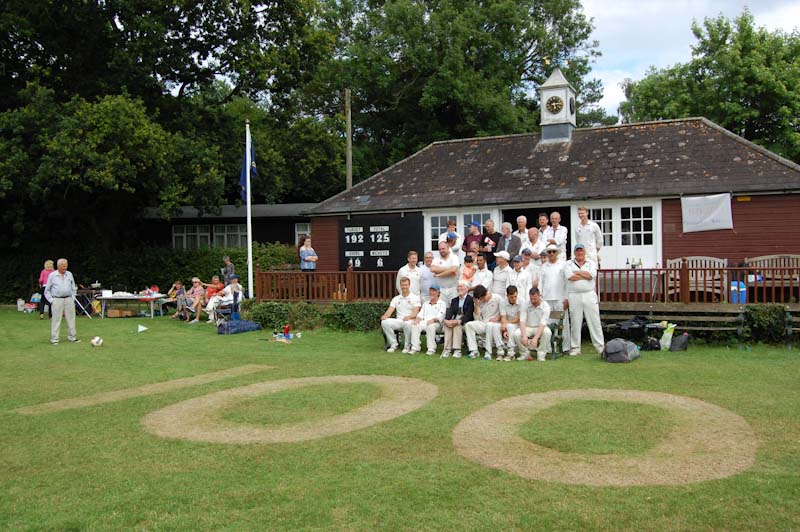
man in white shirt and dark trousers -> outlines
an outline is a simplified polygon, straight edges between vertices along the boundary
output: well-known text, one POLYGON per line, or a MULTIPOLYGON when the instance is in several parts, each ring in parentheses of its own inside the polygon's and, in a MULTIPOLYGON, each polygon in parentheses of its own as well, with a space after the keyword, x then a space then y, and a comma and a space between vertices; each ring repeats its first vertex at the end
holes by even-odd
POLYGON ((404 334, 404 346, 403 353, 409 353, 411 349, 412 326, 415 318, 420 310, 421 304, 420 298, 416 295, 410 292, 410 282, 408 278, 404 278, 400 280, 401 294, 393 298, 387 310, 381 317, 381 327, 389 345, 387 352, 391 353, 396 351, 398 347, 396 332, 402 330, 404 334), (398 313, 396 318, 391 317, 395 311, 398 313))
POLYGON ((52 311, 51 326, 51 344, 55 345, 59 343, 60 330, 62 314, 67 323, 69 342, 78 342, 75 321, 75 297, 77 293, 77 287, 71 272, 67 271, 68 261, 64 258, 57 260, 57 270, 50 275, 45 286, 43 297, 49 302, 52 311))
POLYGON ((515 333, 521 354, 517 360, 530 360, 529 351, 534 347, 537 352, 537 360, 541 362, 545 361, 548 348, 552 335, 549 325, 550 306, 541 299, 541 294, 537 288, 532 288, 529 297, 529 303, 520 316, 520 329, 515 333))
POLYGON ((575 230, 576 243, 584 245, 586 250, 586 258, 594 262, 600 267, 599 253, 603 243, 603 234, 598 224, 588 219, 588 209, 585 207, 578 207, 578 214, 580 221, 575 230))
POLYGON ((429 301, 425 302, 413 322, 412 328, 411 349, 410 354, 417 354, 420 350, 420 336, 423 329, 426 333, 427 355, 432 356, 436 350, 436 334, 442 331, 442 323, 444 319, 446 311, 446 305, 440 298, 440 290, 439 286, 434 284, 429 288, 429 301))
POLYGON ((571 348, 569 353, 572 357, 581 354, 581 330, 584 317, 585 317, 593 345, 599 355, 603 351, 604 345, 604 339, 600 321, 598 296, 595 290, 595 279, 597 271, 597 265, 592 261, 586 259, 586 251, 583 244, 576 244, 574 251, 574 259, 567 262, 563 265, 563 274, 567 282, 567 289, 571 326, 571 348))
POLYGON ((571 337, 569 307, 567 299, 567 281, 563 274, 564 263, 558 260, 559 252, 556 245, 548 245, 546 249, 547 255, 547 260, 539 270, 539 287, 542 298, 550 307, 551 311, 563 311, 562 328, 562 352, 568 354, 571 348, 571 337))

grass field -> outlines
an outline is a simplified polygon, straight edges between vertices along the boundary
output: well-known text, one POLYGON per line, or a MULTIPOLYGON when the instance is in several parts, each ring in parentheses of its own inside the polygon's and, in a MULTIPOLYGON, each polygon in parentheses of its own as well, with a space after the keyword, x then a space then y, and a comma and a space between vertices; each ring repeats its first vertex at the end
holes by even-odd
MULTIPOLYGON (((751 351, 693 346, 685 353, 647 353, 632 365, 607 364, 587 355, 542 363, 502 363, 383 353, 380 335, 310 330, 289 346, 266 341, 266 332, 221 337, 207 324, 188 325, 164 318, 78 320, 79 344, 49 345, 49 322, 0 308, 0 516, 1 529, 161 529, 174 530, 233 529, 496 529, 781 530, 800 529, 800 352, 755 345, 751 351), (730 477, 678 485, 602 487, 527 479, 468 460, 455 451, 452 432, 463 419, 497 401, 531 393, 590 388, 668 393, 704 401, 742 416, 758 440, 753 467, 730 477), (262 382, 338 375, 379 375, 415 379, 437 386, 439 395, 413 412, 354 431, 298 443, 228 444, 164 438, 147 431, 142 420, 151 413, 196 397, 262 382), (266 365, 216 380, 171 390, 151 387, 131 398, 79 407, 64 404, 43 413, 20 413, 20 408, 198 376, 248 365, 266 365), (92 349, 88 341, 94 334, 104 337, 106 346, 92 349), (136 335, 138 322, 151 328, 136 335)), ((531 416, 520 425, 519 436, 528 441, 569 455, 638 457, 653 449, 681 423, 672 411, 647 404, 582 399, 562 402, 531 416)), ((319 383, 250 397, 226 405, 206 421, 234 427, 244 424, 280 430, 292 423, 314 424, 372 404, 385 392, 371 382, 319 383)))

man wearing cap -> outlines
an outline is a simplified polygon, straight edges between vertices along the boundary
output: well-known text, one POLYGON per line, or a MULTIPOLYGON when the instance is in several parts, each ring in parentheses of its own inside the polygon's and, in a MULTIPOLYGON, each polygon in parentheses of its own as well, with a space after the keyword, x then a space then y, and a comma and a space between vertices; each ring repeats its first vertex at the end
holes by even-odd
POLYGON ((422 270, 417 266, 418 262, 418 253, 414 250, 410 250, 407 255, 407 264, 399 269, 396 278, 396 288, 398 293, 400 293, 400 280, 403 278, 408 278, 411 284, 410 287, 411 293, 421 297, 422 270))
POLYGON ((215 293, 209 300, 205 310, 209 314, 208 323, 213 323, 215 320, 215 312, 218 307, 225 305, 232 304, 234 300, 234 294, 241 294, 242 288, 239 282, 239 276, 233 273, 230 277, 230 283, 221 290, 215 293))
POLYGON ((587 207, 578 207, 578 214, 580 221, 575 230, 576 243, 585 245, 587 259, 593 261, 599 266, 599 252, 603 244, 603 234, 598 224, 588 218, 589 211, 587 207))
POLYGON ((426 333, 427 355, 432 356, 436 350, 436 337, 437 333, 442 332, 442 323, 444 319, 446 311, 446 305, 440 299, 440 289, 438 285, 434 284, 429 288, 429 301, 423 303, 420 311, 412 322, 411 337, 411 349, 409 354, 417 354, 420 350, 420 337, 422 330, 426 333))
POLYGON ((558 246, 559 252, 559 260, 563 261, 566 260, 566 247, 568 232, 568 228, 560 224, 561 218, 558 212, 554 210, 550 217, 551 226, 545 230, 545 239, 548 244, 554 244, 558 246))
POLYGON ((545 361, 552 334, 549 324, 550 309, 548 304, 542 300, 538 289, 532 288, 529 294, 529 303, 520 315, 520 327, 515 333, 515 342, 519 345, 520 355, 518 361, 530 360, 529 354, 530 350, 535 348, 537 352, 537 360, 541 362, 545 361))
POLYGON ((447 221, 447 230, 439 235, 438 240, 439 243, 443 242, 447 242, 450 238, 454 238, 450 235, 454 235, 455 243, 454 247, 459 251, 461 250, 464 241, 464 237, 458 233, 457 228, 457 221, 453 219, 447 221))
POLYGON ((381 316, 381 326, 389 346, 386 351, 391 353, 396 351, 398 347, 396 332, 402 330, 404 333, 404 347, 403 352, 408 353, 411 349, 412 324, 421 308, 421 302, 418 296, 410 292, 410 280, 407 278, 402 278, 400 282, 401 290, 400 294, 392 299, 388 308, 385 313, 381 316), (397 314, 395 318, 391 317, 396 310, 397 314))
POLYGON ((519 254, 521 249, 521 242, 520 237, 512 233, 512 227, 510 223, 506 222, 501 224, 501 238, 499 239, 497 249, 508 252, 509 257, 513 257, 519 254))
POLYGON ((598 296, 595 291, 595 279, 597 271, 597 266, 593 261, 586 259, 586 252, 584 244, 576 244, 574 251, 574 258, 563 265, 563 275, 567 282, 567 293, 571 323, 571 347, 569 354, 573 356, 581 354, 581 330, 584 317, 585 317, 593 345, 598 354, 602 352, 604 345, 604 339, 600 321, 598 296))
POLYGON ((481 285, 485 287, 488 291, 492 291, 493 287, 493 272, 488 269, 485 256, 480 253, 476 258, 476 263, 477 269, 473 277, 470 287, 471 292, 476 286, 481 285))
POLYGON ((519 215, 516 220, 518 229, 513 233, 520 238, 521 245, 521 249, 532 246, 529 238, 527 224, 527 218, 523 215, 519 215))
POLYGON ((532 278, 529 272, 523 268, 523 256, 517 255, 512 260, 512 265, 513 269, 509 277, 508 286, 515 286, 520 294, 527 294, 532 285, 532 278))
POLYGON ((487 361, 492 359, 493 343, 497 344, 497 353, 498 357, 504 356, 502 337, 500 331, 500 303, 504 298, 494 293, 489 292, 482 286, 478 286, 472 291, 475 304, 475 319, 464 326, 469 352, 469 358, 475 358, 479 356, 477 340, 478 335, 485 335, 485 353, 484 357, 487 361))
POLYGON ((496 268, 495 256, 495 252, 498 248, 499 241, 502 235, 495 230, 495 226, 493 220, 489 219, 485 222, 484 227, 483 238, 481 250, 484 254, 489 270, 492 271, 496 268))
POLYGON ((558 260, 558 247, 554 245, 548 245, 546 249, 547 259, 540 269, 539 276, 539 287, 541 295, 552 311, 563 311, 562 344, 562 352, 569 354, 571 347, 570 315, 568 311, 569 305, 567 298, 567 282, 562 271, 565 263, 558 260))
POLYGON ((458 271, 460 266, 460 262, 457 256, 451 252, 451 248, 447 242, 439 242, 439 252, 434 258, 429 268, 434 275, 435 281, 441 288, 441 297, 446 304, 449 304, 450 300, 455 297, 458 271))
POLYGON ((495 255, 497 266, 493 272, 493 281, 491 291, 501 297, 505 297, 506 289, 510 282, 513 269, 509 266, 510 257, 507 251, 498 251, 495 255))
POLYGON ((464 251, 468 252, 472 250, 472 246, 471 246, 473 242, 477 243, 479 248, 481 246, 483 237, 482 237, 480 228, 481 224, 477 221, 473 220, 468 226, 469 232, 464 239, 464 251))

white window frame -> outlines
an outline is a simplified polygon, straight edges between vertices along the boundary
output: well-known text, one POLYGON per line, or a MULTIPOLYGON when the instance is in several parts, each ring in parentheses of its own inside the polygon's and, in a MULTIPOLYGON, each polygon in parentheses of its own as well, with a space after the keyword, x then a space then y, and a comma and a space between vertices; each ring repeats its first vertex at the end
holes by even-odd
POLYGON ((246 247, 247 237, 247 233, 246 224, 239 224, 227 223, 225 224, 215 224, 213 227, 213 236, 212 241, 214 247, 235 248, 239 248, 246 247), (223 241, 221 245, 217 245, 217 239, 221 237, 223 241))
POLYGON ((173 249, 199 249, 203 247, 210 247, 213 245, 211 226, 208 224, 173 224, 172 229, 173 249), (188 245, 188 236, 194 236, 196 245, 192 246, 188 245), (181 229, 181 234, 175 231, 179 226, 181 229), (201 238, 206 240, 205 246, 201 242, 201 238))
POLYGON ((299 245, 300 241, 300 237, 304 235, 307 236, 311 236, 311 222, 297 222, 294 227, 295 235, 295 245, 299 245))
POLYGON ((423 211, 424 223, 425 251, 435 251, 439 247, 433 247, 432 242, 437 239, 440 233, 435 234, 435 238, 431 238, 433 229, 432 220, 433 216, 441 216, 456 220, 458 225, 457 229, 462 236, 468 235, 467 228, 460 223, 464 220, 464 216, 469 215, 489 213, 489 218, 495 221, 496 231, 500 231, 498 221, 502 211, 497 207, 473 206, 449 209, 440 209, 423 211))

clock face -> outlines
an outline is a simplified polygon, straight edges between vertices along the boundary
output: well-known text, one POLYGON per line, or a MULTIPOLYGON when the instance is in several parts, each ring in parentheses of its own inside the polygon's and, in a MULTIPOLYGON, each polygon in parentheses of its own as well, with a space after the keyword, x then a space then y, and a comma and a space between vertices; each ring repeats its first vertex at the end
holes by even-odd
POLYGON ((546 102, 546 108, 550 113, 555 114, 561 111, 564 105, 563 101, 560 97, 556 96, 551 96, 546 102))
POLYGON ((571 97, 569 100, 569 106, 570 114, 575 114, 575 99, 571 97))

